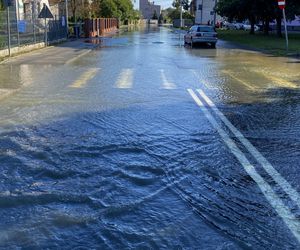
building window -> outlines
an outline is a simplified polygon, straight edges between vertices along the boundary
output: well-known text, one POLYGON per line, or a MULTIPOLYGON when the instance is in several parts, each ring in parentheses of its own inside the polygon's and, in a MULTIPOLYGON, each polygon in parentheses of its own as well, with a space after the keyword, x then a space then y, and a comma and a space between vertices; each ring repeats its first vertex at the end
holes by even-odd
POLYGON ((202 10, 202 5, 200 3, 198 6, 198 10, 202 10))

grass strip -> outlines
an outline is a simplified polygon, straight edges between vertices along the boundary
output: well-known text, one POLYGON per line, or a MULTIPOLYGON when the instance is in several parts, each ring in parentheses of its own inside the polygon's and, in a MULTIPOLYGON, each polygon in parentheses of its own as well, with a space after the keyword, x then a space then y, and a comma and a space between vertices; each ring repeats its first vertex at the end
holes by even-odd
POLYGON ((300 33, 293 33, 289 34, 289 49, 287 53, 286 49, 286 44, 285 37, 280 38, 275 35, 277 34, 272 33, 267 36, 261 33, 257 33, 254 35, 249 35, 249 31, 235 30, 218 30, 218 37, 223 40, 229 41, 237 44, 249 47, 251 49, 258 50, 277 56, 285 56, 289 55, 296 56, 300 56, 300 33))

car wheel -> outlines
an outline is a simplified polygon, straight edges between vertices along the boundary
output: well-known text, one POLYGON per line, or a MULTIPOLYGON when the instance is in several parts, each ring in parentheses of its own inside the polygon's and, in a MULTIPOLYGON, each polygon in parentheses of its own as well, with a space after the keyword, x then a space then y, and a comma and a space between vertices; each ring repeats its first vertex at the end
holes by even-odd
POLYGON ((193 46, 193 39, 191 37, 191 42, 190 45, 192 49, 193 46))
POLYGON ((216 43, 211 43, 211 48, 216 48, 216 43))

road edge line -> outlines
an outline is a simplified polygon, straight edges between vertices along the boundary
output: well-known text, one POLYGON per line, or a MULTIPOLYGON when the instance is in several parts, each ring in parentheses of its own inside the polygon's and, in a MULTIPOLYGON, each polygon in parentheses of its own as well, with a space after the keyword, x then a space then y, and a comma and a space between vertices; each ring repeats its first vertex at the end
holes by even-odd
POLYGON ((277 184, 284 190, 291 200, 295 202, 300 209, 300 196, 298 193, 291 185, 272 165, 251 143, 250 141, 246 139, 243 135, 225 116, 216 106, 204 92, 202 89, 196 89, 201 96, 207 103, 215 113, 223 122, 228 128, 245 147, 247 150, 256 160, 277 184))
POLYGON ((255 169, 253 165, 249 161, 243 153, 237 146, 233 140, 229 136, 218 124, 216 120, 202 102, 192 89, 187 89, 192 98, 201 109, 206 117, 212 125, 217 131, 225 143, 232 153, 240 163, 243 167, 246 172, 254 181, 258 186, 261 191, 269 203, 274 209, 290 230, 298 241, 300 244, 300 232, 299 230, 300 226, 300 222, 294 215, 290 210, 277 195, 272 188, 255 169))

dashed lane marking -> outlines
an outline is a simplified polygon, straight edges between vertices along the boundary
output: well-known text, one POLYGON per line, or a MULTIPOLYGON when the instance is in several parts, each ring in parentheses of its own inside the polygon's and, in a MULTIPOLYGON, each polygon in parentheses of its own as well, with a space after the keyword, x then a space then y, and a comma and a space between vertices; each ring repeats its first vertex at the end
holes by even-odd
POLYGON ((95 77, 95 76, 99 70, 100 69, 92 68, 82 74, 76 81, 69 86, 69 87, 74 88, 82 88, 86 85, 88 81, 95 77))
POLYGON ((176 85, 172 82, 168 81, 167 77, 166 76, 165 72, 162 68, 160 71, 160 73, 163 85, 163 87, 161 88, 166 89, 176 89, 176 85))
POLYGON ((188 91, 191 96, 196 103, 203 110, 204 114, 209 121, 218 132, 221 137, 232 153, 237 159, 251 178, 255 181, 262 192, 268 201, 288 227, 298 241, 300 242, 300 222, 293 214, 290 210, 276 194, 271 187, 257 172, 254 167, 230 137, 221 127, 217 122, 210 112, 199 98, 192 89, 188 89, 188 91))
POLYGON ((126 68, 128 69, 123 69, 120 74, 115 85, 116 88, 125 89, 127 89, 132 88, 133 84, 133 76, 134 70, 131 68, 126 68))

